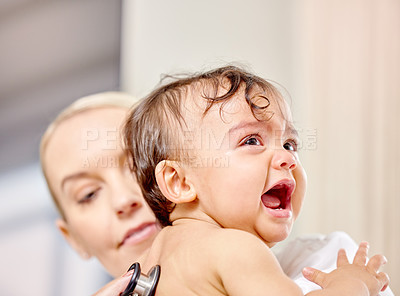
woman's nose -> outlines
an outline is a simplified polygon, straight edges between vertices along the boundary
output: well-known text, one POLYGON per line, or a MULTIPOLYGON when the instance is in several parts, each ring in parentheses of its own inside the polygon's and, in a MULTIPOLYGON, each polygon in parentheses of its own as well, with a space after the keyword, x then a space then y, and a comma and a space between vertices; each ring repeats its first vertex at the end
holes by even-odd
POLYGON ((124 217, 130 215, 141 207, 143 201, 141 197, 140 189, 133 185, 134 179, 128 181, 122 180, 119 182, 115 182, 113 187, 114 187, 112 199, 112 206, 116 214, 120 217, 124 217))
POLYGON ((118 204, 115 207, 115 211, 118 216, 121 217, 129 216, 139 208, 140 208, 141 204, 137 201, 136 200, 132 200, 132 198, 128 197, 121 197, 123 198, 118 198, 120 199, 118 204))
POLYGON ((297 166, 297 160, 295 156, 291 153, 288 151, 284 149, 279 149, 274 152, 273 161, 272 166, 276 169, 281 169, 294 170, 297 166))

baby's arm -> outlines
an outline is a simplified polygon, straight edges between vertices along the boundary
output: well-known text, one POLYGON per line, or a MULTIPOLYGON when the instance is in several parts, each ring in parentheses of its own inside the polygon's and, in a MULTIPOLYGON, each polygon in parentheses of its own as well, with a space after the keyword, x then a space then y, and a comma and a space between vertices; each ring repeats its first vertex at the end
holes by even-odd
POLYGON ((216 250, 216 254, 220 253, 215 262, 216 272, 220 278, 226 294, 230 296, 240 296, 244 295, 261 296, 269 295, 273 296, 292 295, 301 296, 303 294, 300 288, 288 277, 283 272, 276 258, 270 249, 259 239, 250 233, 238 230, 224 229, 216 239, 221 248, 216 250))
MULTIPOLYGON (((221 241, 220 245, 226 248, 219 253, 226 253, 225 256, 220 256, 216 262, 217 266, 217 272, 228 295, 233 296, 238 295, 273 295, 303 295, 299 287, 290 279, 284 274, 275 257, 272 253, 260 240, 248 233, 232 230, 228 230, 220 237, 221 241)), ((365 265, 367 249, 367 245, 362 243, 353 264, 348 263, 346 255, 342 252, 339 253, 338 264, 338 269, 328 274, 323 273, 314 269, 307 269, 311 272, 307 274, 307 278, 322 286, 322 290, 314 291, 307 294, 311 296, 324 295, 339 295, 343 296, 347 295, 352 296, 358 295, 375 296, 389 282, 385 273, 376 273, 380 266, 384 263, 383 256, 374 256, 367 265, 365 265)))

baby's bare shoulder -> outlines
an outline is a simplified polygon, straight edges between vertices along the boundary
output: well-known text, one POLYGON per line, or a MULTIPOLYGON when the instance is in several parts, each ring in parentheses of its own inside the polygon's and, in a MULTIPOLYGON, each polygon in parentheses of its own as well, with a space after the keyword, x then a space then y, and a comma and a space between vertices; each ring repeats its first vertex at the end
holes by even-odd
MULTIPOLYGON (((225 258, 234 257, 234 258, 243 257, 243 260, 249 260, 251 256, 257 261, 261 257, 276 260, 268 246, 253 234, 240 230, 216 227, 205 224, 198 223, 189 227, 178 227, 172 226, 165 237, 159 243, 162 247, 163 253, 168 260, 175 256, 187 260, 189 256, 193 260, 204 262, 205 257, 212 261, 219 261, 225 258)), ((178 261, 178 258, 174 258, 175 262, 178 261)))
POLYGON ((266 248, 269 249, 261 240, 254 235, 248 232, 242 230, 225 228, 222 228, 210 233, 209 238, 210 239, 214 240, 219 243, 224 244, 231 242, 235 242, 235 245, 238 246, 250 244, 253 245, 262 246, 262 248, 266 248))

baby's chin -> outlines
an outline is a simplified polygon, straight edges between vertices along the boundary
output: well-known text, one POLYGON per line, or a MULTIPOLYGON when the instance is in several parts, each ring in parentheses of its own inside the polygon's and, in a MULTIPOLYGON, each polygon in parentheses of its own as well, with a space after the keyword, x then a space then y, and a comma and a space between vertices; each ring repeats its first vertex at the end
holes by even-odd
POLYGON ((291 226, 290 229, 286 229, 285 231, 278 231, 274 233, 269 233, 265 236, 260 238, 271 248, 272 247, 278 243, 283 241, 289 237, 291 230, 291 226))

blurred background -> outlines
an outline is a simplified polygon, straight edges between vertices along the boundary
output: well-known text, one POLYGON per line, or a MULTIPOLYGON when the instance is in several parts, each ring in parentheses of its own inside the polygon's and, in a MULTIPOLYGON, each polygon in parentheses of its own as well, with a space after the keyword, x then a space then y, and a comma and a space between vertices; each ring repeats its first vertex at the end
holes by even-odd
POLYGON ((54 225, 57 214, 51 202, 38 162, 39 139, 47 126, 61 110, 79 97, 106 90, 123 90, 140 97, 144 95, 158 83, 161 74, 202 70, 232 62, 243 65, 261 76, 278 82, 287 89, 296 125, 302 138, 301 159, 308 173, 309 184, 306 203, 291 237, 311 233, 327 233, 338 230, 346 231, 356 241, 367 240, 372 244, 371 251, 384 253, 389 261, 385 269, 391 276, 391 287, 395 294, 400 293, 400 276, 396 273, 400 263, 400 216, 397 212, 400 207, 400 158, 398 154, 400 143, 400 83, 400 0, 208 0, 196 1, 174 0, 77 1, 59 0, 1 0, 0 7, 0 294, 9 296, 20 295, 90 295, 111 279, 96 261, 82 261, 66 244, 54 225))

